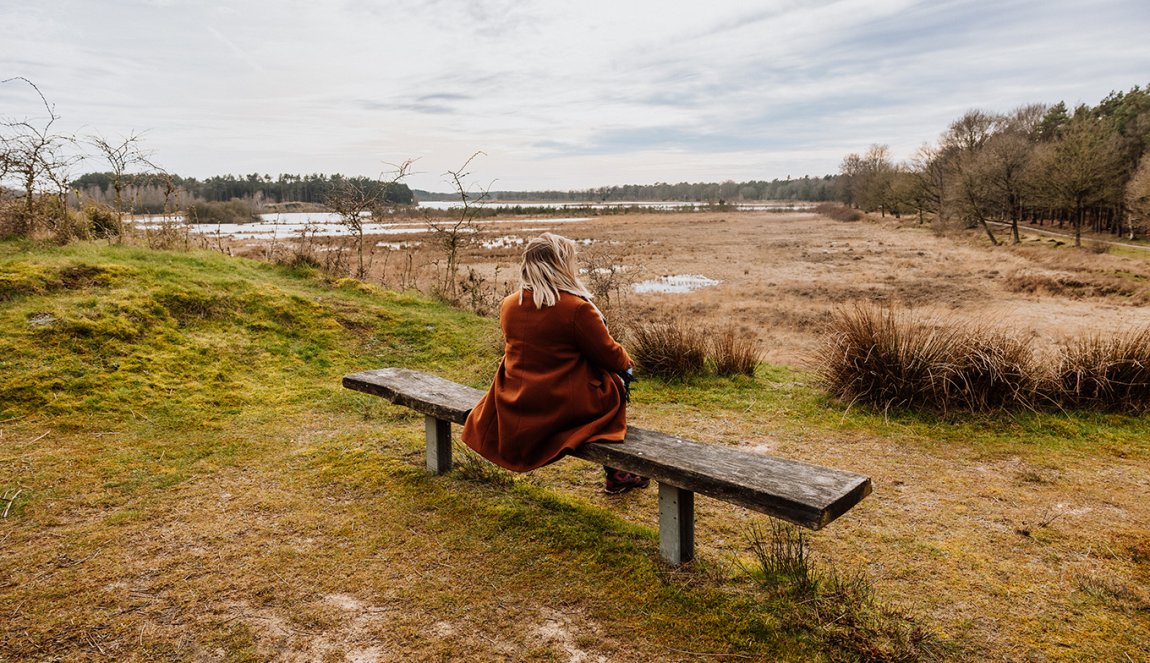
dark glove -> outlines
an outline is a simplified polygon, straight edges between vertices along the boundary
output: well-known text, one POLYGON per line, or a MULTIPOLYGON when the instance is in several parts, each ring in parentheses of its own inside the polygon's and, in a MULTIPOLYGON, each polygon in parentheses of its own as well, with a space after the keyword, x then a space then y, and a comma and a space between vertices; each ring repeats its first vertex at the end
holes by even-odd
POLYGON ((623 371, 615 371, 616 375, 620 378, 623 383, 624 390, 623 393, 624 402, 630 402, 630 395, 631 383, 638 379, 634 377, 632 368, 629 368, 623 371))

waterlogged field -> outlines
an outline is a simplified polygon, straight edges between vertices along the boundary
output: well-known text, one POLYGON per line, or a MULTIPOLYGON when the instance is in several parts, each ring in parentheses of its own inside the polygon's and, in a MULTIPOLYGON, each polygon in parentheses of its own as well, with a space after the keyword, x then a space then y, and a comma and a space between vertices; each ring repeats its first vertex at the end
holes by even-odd
MULTIPOLYGON (((621 333, 637 319, 679 317, 703 327, 731 324, 760 339, 766 360, 753 378, 640 379, 630 406, 630 423, 704 441, 870 474, 876 492, 809 540, 813 563, 848 589, 858 577, 874 592, 808 597, 755 571, 753 531, 770 529, 765 517, 719 501, 698 499, 698 563, 677 571, 661 565, 654 528, 658 499, 651 489, 613 498, 600 493, 601 469, 571 459, 515 478, 474 464, 439 479, 421 472, 422 418, 338 386, 342 373, 386 365, 408 366, 484 388, 499 358, 496 322, 377 285, 432 284, 443 256, 426 231, 375 237, 369 285, 207 253, 153 252, 125 247, 0 245, 0 531, 0 601, 10 609, 0 625, 0 660, 138 660, 1146 660, 1150 648, 1150 425, 1145 418, 1068 412, 948 418, 868 409, 825 399, 805 367, 836 307, 872 298, 1004 326, 1038 344, 1145 322, 1148 266, 1142 253, 1083 254, 1036 235, 1019 247, 994 247, 891 221, 843 224, 809 214, 693 212, 623 215, 482 225, 460 258, 482 288, 504 289, 525 239, 547 228, 579 240, 592 277, 614 278, 610 306, 621 333)), ((223 248, 264 256, 269 244, 238 237, 223 248)))

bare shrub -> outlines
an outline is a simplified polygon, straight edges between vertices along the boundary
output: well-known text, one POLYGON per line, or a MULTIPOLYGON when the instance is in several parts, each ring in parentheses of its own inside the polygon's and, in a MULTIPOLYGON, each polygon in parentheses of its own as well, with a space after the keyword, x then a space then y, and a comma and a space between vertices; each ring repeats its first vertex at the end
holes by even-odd
POLYGON ((93 236, 101 238, 115 236, 120 230, 122 226, 116 213, 113 209, 106 206, 91 204, 84 207, 83 213, 87 218, 88 225, 93 236))
POLYGON ((709 346, 709 354, 713 362, 717 374, 721 376, 729 376, 740 375, 753 376, 759 360, 759 353, 757 341, 754 337, 741 334, 733 325, 729 325, 711 338, 709 346))
POLYGON ((707 338, 702 332, 680 320, 658 322, 643 322, 632 324, 629 329, 629 337, 632 344, 631 355, 641 372, 667 379, 677 379, 700 374, 704 371, 707 346, 707 338))
POLYGON ((621 304, 624 295, 636 281, 634 270, 627 269, 623 264, 623 256, 610 251, 599 249, 592 249, 581 254, 585 266, 582 276, 588 288, 594 296, 600 307, 605 309, 617 304, 621 304))
POLYGON ((474 159, 481 155, 486 156, 485 152, 477 151, 470 156, 459 169, 446 171, 454 191, 458 195, 461 205, 456 218, 450 221, 437 220, 431 215, 425 216, 426 221, 432 232, 433 241, 441 247, 445 256, 445 262, 442 279, 436 286, 435 292, 439 297, 452 304, 459 304, 459 254, 466 245, 475 239, 476 230, 474 222, 480 206, 487 198, 490 185, 478 188, 469 181, 471 174, 468 169, 474 159))
POLYGON ((497 265, 493 278, 488 279, 471 267, 467 267, 467 275, 459 279, 458 290, 460 297, 456 305, 466 303, 469 310, 477 315, 486 316, 498 314, 501 301, 510 293, 507 288, 499 289, 499 269, 497 265))
POLYGON ((857 210, 843 205, 831 203, 821 203, 814 207, 814 212, 831 219, 844 222, 855 222, 863 219, 863 214, 857 210))
POLYGON ((852 402, 861 402, 881 408, 916 408, 946 412, 951 410, 980 411, 1032 407, 1036 397, 1038 380, 1033 356, 1026 344, 1006 335, 950 320, 927 321, 912 319, 889 308, 860 304, 837 313, 831 322, 831 336, 825 347, 817 368, 825 388, 836 397, 852 402))
POLYGON ((154 249, 180 249, 187 250, 191 243, 190 238, 190 226, 181 219, 177 218, 165 218, 145 230, 145 236, 148 247, 154 249))
POLYGON ((1150 412, 1150 326, 1139 331, 1124 332, 1111 336, 1094 335, 1076 340, 1062 349, 1054 382, 1059 392, 1056 396, 1066 407, 1144 414, 1150 412))

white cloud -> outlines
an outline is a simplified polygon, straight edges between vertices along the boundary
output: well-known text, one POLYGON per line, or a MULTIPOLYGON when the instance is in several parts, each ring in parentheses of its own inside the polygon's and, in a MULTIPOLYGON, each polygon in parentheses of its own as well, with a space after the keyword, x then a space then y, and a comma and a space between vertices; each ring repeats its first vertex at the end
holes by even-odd
MULTIPOLYGON (((476 164, 476 172, 509 188, 570 187, 663 180, 742 179, 834 172, 843 153, 880 141, 905 156, 969 107, 1006 110, 1027 102, 1095 103, 1111 90, 1143 84, 1150 67, 1150 12, 1141 0, 1062 1, 889 0, 634 2, 595 0, 579 3, 502 0, 432 0, 416 3, 321 0, 194 2, 190 0, 44 0, 36 4, 0 5, 0 21, 9 28, 0 48, 0 78, 23 74, 37 83, 68 122, 112 134, 143 130, 158 162, 179 173, 201 176, 226 172, 342 172, 376 174, 384 162, 420 157, 415 187, 441 188, 440 174, 480 148, 490 155, 476 164)), ((0 89, 4 112, 21 113, 22 93, 0 89)))

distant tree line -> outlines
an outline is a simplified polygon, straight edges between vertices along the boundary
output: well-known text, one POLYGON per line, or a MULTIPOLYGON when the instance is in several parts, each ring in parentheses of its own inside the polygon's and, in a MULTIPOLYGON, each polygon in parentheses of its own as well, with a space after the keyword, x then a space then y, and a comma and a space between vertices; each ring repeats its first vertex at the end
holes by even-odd
MULTIPOLYGON (((178 198, 184 205, 199 202, 224 202, 234 200, 248 201, 257 204, 295 202, 326 204, 333 192, 351 186, 373 197, 378 197, 389 204, 410 205, 414 199, 411 189, 404 183, 382 181, 360 176, 314 174, 304 175, 281 174, 276 177, 254 173, 243 176, 231 175, 214 176, 201 180, 160 172, 148 172, 121 176, 122 186, 127 197, 133 201, 133 211, 147 213, 160 213, 165 211, 165 202, 170 199, 172 186, 176 189, 178 198)), ((82 200, 103 204, 112 200, 117 181, 115 172, 98 172, 82 175, 71 182, 71 187, 82 200)))
MULTIPOLYGON (((817 202, 835 200, 838 193, 837 176, 827 175, 820 177, 805 176, 800 178, 774 179, 770 181, 757 181, 737 182, 730 180, 718 183, 659 183, 648 185, 629 185, 607 186, 579 190, 513 191, 489 191, 487 201, 611 202, 672 201, 723 203, 774 200, 810 201, 817 202)), ((415 195, 418 200, 458 200, 458 194, 438 193, 416 190, 415 195)))
POLYGON ((1150 90, 1136 86, 1128 92, 1113 92, 1095 106, 1080 105, 1071 112, 1063 102, 1054 105, 1028 104, 1005 114, 973 109, 951 123, 935 144, 924 144, 907 162, 895 163, 886 145, 874 144, 863 154, 852 153, 843 158, 837 183, 839 200, 848 205, 873 212, 917 215, 920 223, 929 218, 940 224, 954 223, 983 229, 996 245, 995 223, 1008 223, 1012 242, 1019 243, 1019 223, 1073 227, 1076 245, 1080 245, 1082 229, 1134 238, 1146 235, 1150 222, 1150 90))

